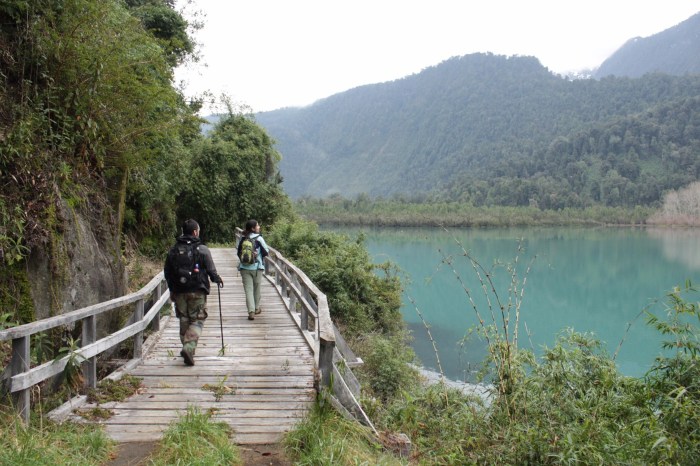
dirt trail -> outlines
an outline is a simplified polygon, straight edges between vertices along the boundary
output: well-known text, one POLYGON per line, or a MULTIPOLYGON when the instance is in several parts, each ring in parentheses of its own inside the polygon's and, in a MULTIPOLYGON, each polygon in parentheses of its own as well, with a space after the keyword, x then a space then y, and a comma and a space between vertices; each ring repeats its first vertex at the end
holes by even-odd
MULTIPOLYGON (((277 444, 272 444, 268 445, 257 445, 239 446, 242 462, 246 466, 292 466, 292 462, 287 457, 282 447, 277 444)), ((132 442, 128 443, 123 443, 118 445, 114 458, 104 466, 144 466, 148 464, 148 458, 155 450, 158 444, 155 442, 132 442)))

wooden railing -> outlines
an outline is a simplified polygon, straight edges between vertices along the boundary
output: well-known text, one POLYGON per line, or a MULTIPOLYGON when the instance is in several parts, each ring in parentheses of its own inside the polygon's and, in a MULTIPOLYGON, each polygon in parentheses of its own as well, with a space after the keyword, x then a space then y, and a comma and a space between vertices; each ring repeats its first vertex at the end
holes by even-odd
MULTIPOLYGON (((332 405, 344 415, 356 419, 376 431, 357 399, 360 392, 360 385, 352 372, 351 368, 363 363, 355 356, 332 321, 326 295, 319 290, 306 274, 288 260, 276 249, 270 247, 270 253, 265 260, 266 275, 274 278, 275 285, 288 310, 314 352, 316 366, 319 372, 319 391, 325 388, 330 395, 332 405)), ((236 228, 236 245, 240 241, 243 231, 236 228)))
MULTIPOLYGON (((170 297, 162 271, 138 292, 54 317, 0 331, 0 341, 12 340, 12 357, 4 384, 6 390, 12 393, 16 409, 25 421, 29 420, 31 387, 61 373, 71 357, 80 359, 87 388, 95 388, 97 383, 96 368, 96 356, 134 336, 132 364, 142 358, 144 330, 152 323, 152 330, 160 330, 160 310, 170 297), (30 368, 30 344, 32 335, 56 328, 72 326, 78 321, 82 322, 81 345, 76 353, 30 368), (135 306, 133 314, 125 327, 96 341, 96 318, 109 311, 131 305, 135 306), (145 303, 150 299, 153 304, 146 310, 145 303)), ((363 363, 352 352, 331 320, 327 298, 304 273, 289 261, 277 250, 271 247, 271 253, 265 260, 266 276, 274 278, 274 283, 285 305, 313 351, 319 375, 317 390, 326 390, 334 407, 347 417, 351 417, 374 429, 374 427, 357 400, 360 392, 360 385, 350 368, 363 363)), ((237 243, 243 231, 237 229, 237 243)))
POLYGON ((12 355, 4 383, 4 389, 12 394, 15 407, 22 418, 29 422, 31 388, 41 382, 62 373, 71 358, 80 360, 87 388, 95 388, 97 383, 97 356, 133 336, 133 358, 140 359, 143 351, 144 332, 153 321, 152 330, 160 330, 160 310, 170 297, 162 272, 139 291, 122 297, 57 316, 0 331, 0 341, 12 340, 12 355), (79 349, 58 359, 30 368, 31 340, 32 335, 60 327, 71 327, 80 321, 82 325, 79 349), (96 318, 109 311, 125 307, 134 304, 134 311, 126 326, 118 331, 97 340, 96 318), (153 302, 148 309, 144 309, 148 301, 153 302))

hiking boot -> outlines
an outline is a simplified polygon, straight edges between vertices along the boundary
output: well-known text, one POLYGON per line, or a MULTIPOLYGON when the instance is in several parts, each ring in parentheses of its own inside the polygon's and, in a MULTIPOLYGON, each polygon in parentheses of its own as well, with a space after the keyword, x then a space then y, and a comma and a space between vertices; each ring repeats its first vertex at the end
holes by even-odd
POLYGON ((189 366, 193 366, 195 364, 193 356, 190 352, 183 349, 180 354, 184 359, 185 364, 189 366))
POLYGON ((262 308, 259 308, 255 310, 255 313, 256 315, 261 314, 262 310, 262 308))
POLYGON ((254 320, 255 318, 253 313, 248 313, 248 320, 254 320))

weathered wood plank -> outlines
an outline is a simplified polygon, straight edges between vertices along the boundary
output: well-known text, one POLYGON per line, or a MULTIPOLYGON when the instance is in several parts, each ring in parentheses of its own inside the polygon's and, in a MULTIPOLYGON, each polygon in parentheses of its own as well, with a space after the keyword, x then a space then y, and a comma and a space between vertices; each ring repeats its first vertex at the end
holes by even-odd
MULTIPOLYGON (((273 420, 277 419, 282 421, 295 419, 299 420, 304 418, 306 414, 305 410, 286 411, 264 410, 242 410, 223 410, 213 411, 213 416, 229 419, 250 419, 251 421, 262 419, 264 424, 266 419, 273 420)), ((113 408, 115 415, 108 420, 99 422, 100 424, 119 423, 119 416, 140 417, 149 417, 156 418, 167 417, 176 418, 186 414, 187 410, 141 410, 113 408)))
MULTIPOLYGON (((212 391, 202 390, 199 394, 190 393, 185 396, 176 394, 143 394, 131 397, 129 402, 145 402, 157 401, 161 403, 178 402, 185 400, 189 403, 209 402, 214 401, 221 402, 225 401, 246 402, 307 402, 314 399, 308 393, 292 394, 283 394, 271 393, 261 394, 248 392, 244 394, 238 393, 236 387, 230 387, 226 386, 232 390, 221 395, 220 400, 216 400, 216 394, 212 391)), ((92 405, 85 404, 85 407, 89 409, 92 405)))
MULTIPOLYGON (((160 338, 138 366, 131 370, 130 374, 142 378, 142 388, 139 393, 122 402, 104 403, 99 406, 113 411, 114 415, 102 423, 111 438, 120 442, 158 440, 165 429, 193 406, 203 411, 213 411, 214 419, 224 421, 234 429, 234 440, 241 444, 274 443, 304 417, 315 401, 314 379, 315 375, 313 352, 272 284, 263 279, 263 312, 253 321, 248 321, 241 280, 235 268, 224 264, 237 264, 234 249, 212 249, 213 259, 225 283, 225 289, 212 289, 207 305, 209 315, 196 351, 194 366, 185 366, 179 354, 181 348, 178 319, 170 319, 162 331, 160 338), (232 390, 217 401, 213 392, 203 389, 205 385, 222 385, 232 390), (224 336, 225 353, 220 357, 222 325, 224 336), (221 294, 221 320, 219 316, 219 290, 221 294)), ((90 409, 96 405, 88 404, 81 409, 90 409)))
MULTIPOLYGON (((237 381, 244 377, 259 376, 264 377, 268 376, 279 377, 294 377, 303 379, 310 375, 307 368, 298 366, 283 367, 281 364, 277 365, 238 367, 234 372, 228 369, 218 369, 215 367, 196 367, 191 370, 189 377, 192 381, 209 379, 237 381)), ((181 380, 186 382, 176 368, 170 370, 166 368, 161 370, 153 370, 147 373, 136 371, 131 374, 144 379, 148 377, 155 378, 161 378, 165 381, 181 380)), ((274 381, 283 382, 278 377, 274 381)))
POLYGON ((153 399, 141 401, 129 399, 118 403, 112 402, 99 405, 105 409, 111 409, 118 406, 127 409, 161 410, 166 409, 185 410, 190 406, 195 406, 200 409, 205 410, 209 409, 228 410, 252 410, 254 409, 264 411, 285 411, 306 410, 310 408, 314 401, 277 402, 259 401, 236 401, 234 397, 225 397, 220 401, 216 401, 212 395, 210 401, 202 400, 188 400, 160 401, 157 399, 153 399))
MULTIPOLYGON (((244 385, 249 387, 260 386, 313 386, 313 381, 309 377, 291 376, 278 377, 266 375, 262 376, 248 375, 237 375, 228 377, 228 383, 236 382, 240 386, 244 385)), ((222 377, 212 376, 199 376, 195 377, 179 376, 173 376, 168 378, 158 377, 143 377, 142 384, 146 386, 158 386, 164 388, 171 388, 177 386, 199 386, 204 383, 218 383, 222 377)))
MULTIPOLYGON (((224 357, 215 356, 208 356, 198 358, 197 363, 205 365, 218 363, 218 360, 236 362, 236 358, 243 356, 249 356, 253 357, 264 356, 275 357, 293 355, 296 357, 314 357, 308 346, 299 344, 299 345, 282 347, 278 346, 269 347, 257 347, 253 348, 240 346, 236 345, 232 346, 227 346, 224 357)), ((169 356, 162 357, 158 356, 152 356, 148 357, 143 361, 143 365, 166 364, 181 365, 182 359, 179 357, 169 356)), ((201 350, 209 350, 213 348, 199 347, 196 356, 200 356, 201 350)))
MULTIPOLYGON (((154 442, 159 440, 163 437, 163 432, 128 432, 124 433, 116 432, 108 432, 108 434, 114 441, 123 443, 132 442, 154 442)), ((254 434, 234 434, 233 439, 236 443, 243 445, 266 444, 271 444, 278 443, 283 438, 283 433, 271 433, 265 434, 258 433, 254 434)))
MULTIPOLYGON (((211 418, 216 421, 223 421, 235 428, 239 426, 277 426, 279 431, 284 431, 298 423, 303 418, 299 417, 280 418, 276 416, 272 418, 260 417, 241 417, 237 415, 230 415, 216 414, 211 418)), ((114 414, 113 420, 109 424, 110 426, 123 425, 167 425, 179 419, 178 413, 174 411, 172 415, 146 417, 142 415, 140 410, 137 415, 126 416, 121 413, 114 414)))
MULTIPOLYGON (((133 432, 148 433, 153 432, 153 433, 162 431, 170 423, 164 423, 162 424, 111 424, 105 425, 105 430, 108 432, 112 430, 122 433, 133 432)), ((235 433, 240 434, 244 433, 249 434, 259 434, 274 433, 279 434, 285 432, 291 425, 282 426, 266 424, 260 425, 249 425, 245 424, 239 425, 233 425, 229 424, 233 429, 235 433)))
MULTIPOLYGON (((237 386, 236 393, 240 395, 261 394, 261 395, 272 394, 281 394, 315 396, 316 392, 315 389, 306 387, 280 387, 276 386, 265 388, 260 387, 254 388, 241 387, 237 386)), ((169 387, 153 387, 142 389, 139 394, 173 395, 186 396, 191 393, 201 393, 203 389, 190 387, 175 388, 169 387)))

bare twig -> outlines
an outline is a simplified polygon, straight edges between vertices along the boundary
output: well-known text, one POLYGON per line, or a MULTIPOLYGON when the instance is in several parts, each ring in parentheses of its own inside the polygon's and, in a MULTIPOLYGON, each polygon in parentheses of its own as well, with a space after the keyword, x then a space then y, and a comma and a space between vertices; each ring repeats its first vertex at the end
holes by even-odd
POLYGON ((440 360, 438 351, 434 340, 430 331, 430 327, 425 320, 416 303, 414 299, 410 296, 407 296, 409 300, 413 305, 417 314, 421 320, 431 342, 435 355, 438 367, 441 377, 441 382, 444 392, 446 406, 449 404, 449 399, 446 390, 445 377, 443 369, 440 360))

